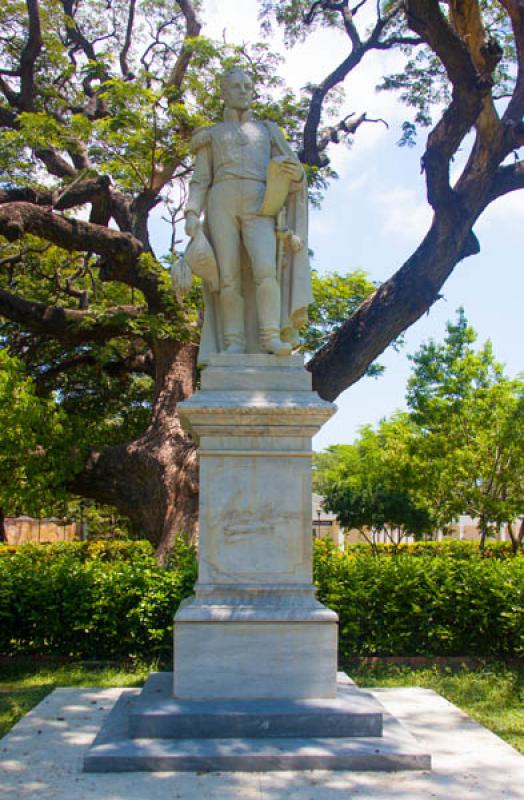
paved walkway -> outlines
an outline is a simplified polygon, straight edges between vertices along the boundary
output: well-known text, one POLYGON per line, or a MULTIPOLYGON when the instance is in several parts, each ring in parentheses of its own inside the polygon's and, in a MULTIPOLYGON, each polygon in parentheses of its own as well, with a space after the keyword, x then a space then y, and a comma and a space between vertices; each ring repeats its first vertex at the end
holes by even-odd
POLYGON ((433 757, 433 771, 417 773, 361 773, 321 771, 257 773, 173 773, 83 774, 82 769, 83 754, 121 690, 71 689, 57 689, 16 725, 0 742, 0 800, 167 800, 489 800, 524 800, 524 757, 434 692, 423 689, 392 689, 374 690, 383 704, 406 725, 433 757))

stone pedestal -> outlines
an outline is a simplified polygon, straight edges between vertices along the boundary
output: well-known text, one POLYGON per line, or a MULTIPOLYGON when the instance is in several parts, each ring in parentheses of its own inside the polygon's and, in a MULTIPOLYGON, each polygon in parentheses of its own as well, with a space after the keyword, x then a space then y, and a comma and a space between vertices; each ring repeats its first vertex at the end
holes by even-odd
POLYGON ((200 509, 199 576, 194 596, 183 604, 175 616, 175 697, 188 699, 334 698, 336 687, 337 615, 316 601, 312 581, 311 438, 336 409, 311 391, 311 375, 304 369, 302 356, 279 358, 269 355, 219 355, 212 356, 202 375, 201 389, 188 401, 178 406, 182 420, 200 443, 200 509))
POLYGON ((152 674, 139 694, 134 689, 123 693, 85 757, 84 770, 94 772, 108 771, 349 769, 368 770, 429 769, 431 759, 369 693, 357 688, 346 675, 336 673, 337 645, 337 616, 316 600, 312 581, 311 438, 335 409, 312 392, 310 380, 300 357, 278 358, 266 355, 214 356, 203 373, 201 390, 179 407, 182 418, 201 444, 199 576, 194 596, 181 605, 175 617, 175 673, 152 674))

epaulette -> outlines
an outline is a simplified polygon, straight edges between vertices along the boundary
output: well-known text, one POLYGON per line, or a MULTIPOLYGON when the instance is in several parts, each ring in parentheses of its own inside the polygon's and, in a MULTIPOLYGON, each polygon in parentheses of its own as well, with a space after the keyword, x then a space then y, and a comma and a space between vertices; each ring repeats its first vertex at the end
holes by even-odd
POLYGON ((203 147, 211 143, 211 126, 207 126, 196 130, 191 139, 190 148, 193 153, 195 153, 203 147))

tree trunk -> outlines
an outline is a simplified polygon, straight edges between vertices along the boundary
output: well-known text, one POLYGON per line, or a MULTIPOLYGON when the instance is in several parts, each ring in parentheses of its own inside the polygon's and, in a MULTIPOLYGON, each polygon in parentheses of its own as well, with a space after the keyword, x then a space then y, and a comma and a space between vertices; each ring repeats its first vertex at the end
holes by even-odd
POLYGON ((7 536, 5 526, 5 521, 4 510, 0 505, 0 543, 7 543, 7 536))
POLYGON ((513 526, 512 522, 507 521, 506 528, 508 533, 511 541, 512 551, 514 555, 517 555, 521 546, 522 546, 524 539, 524 516, 520 522, 519 528, 517 533, 514 533, 513 526))
POLYGON ((485 548, 485 541, 487 536, 488 528, 487 522, 485 516, 482 514, 479 520, 479 529, 480 537, 479 548, 481 553, 483 553, 485 548))
POLYGON ((135 530, 153 543, 159 560, 165 561, 177 537, 182 536, 188 541, 193 541, 196 534, 198 503, 198 474, 196 446, 189 435, 182 429, 176 409, 177 403, 191 396, 195 381, 196 347, 188 344, 177 344, 166 340, 155 342, 156 380, 152 416, 149 427, 138 440, 124 444, 106 447, 100 452, 90 452, 82 471, 72 479, 68 489, 82 496, 113 505, 130 519, 135 530))

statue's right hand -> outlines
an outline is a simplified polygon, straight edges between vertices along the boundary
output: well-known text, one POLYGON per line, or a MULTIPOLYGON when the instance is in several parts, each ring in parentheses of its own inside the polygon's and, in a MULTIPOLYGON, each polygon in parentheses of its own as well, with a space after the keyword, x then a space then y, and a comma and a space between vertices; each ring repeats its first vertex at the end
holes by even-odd
POLYGON ((185 234, 191 238, 194 238, 200 224, 199 217, 195 212, 190 212, 186 215, 185 224, 185 234))

